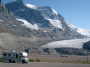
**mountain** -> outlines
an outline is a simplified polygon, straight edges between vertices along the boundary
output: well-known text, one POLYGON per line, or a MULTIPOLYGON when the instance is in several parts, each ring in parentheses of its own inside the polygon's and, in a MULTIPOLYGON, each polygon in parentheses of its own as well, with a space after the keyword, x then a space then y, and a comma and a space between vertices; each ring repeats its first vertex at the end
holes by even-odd
MULTIPOLYGON (((89 37, 90 36, 86 34, 87 35, 81 34, 84 32, 82 31, 78 31, 78 28, 75 28, 71 25, 66 23, 64 19, 65 18, 61 16, 58 12, 53 9, 49 7, 45 7, 37 6, 30 4, 25 3, 21 0, 17 0, 6 4, 3 12, 2 8, 1 7, 0 14, 0 44, 1 42, 0 47, 10 49, 10 48, 13 49, 25 48, 34 47, 39 47, 47 43, 54 41, 68 40, 73 39, 81 39, 89 37)), ((89 34, 89 32, 85 30, 86 31, 83 33, 88 33, 89 34)))
POLYGON ((20 1, 18 0, 7 4, 6 3, 6 7, 11 11, 12 11, 16 18, 16 20, 23 23, 22 26, 26 27, 26 28, 35 32, 36 32, 36 34, 32 34, 32 33, 31 31, 30 34, 26 35, 28 34, 24 34, 24 36, 28 35, 27 36, 31 35, 31 34, 35 36, 47 38, 50 38, 52 40, 61 40, 70 39, 81 38, 86 37, 80 33, 76 32, 78 31, 72 30, 71 29, 65 21, 63 17, 57 12, 53 9, 49 7, 45 7, 37 6, 31 4, 23 3, 23 1, 21 0, 20 1))
POLYGON ((71 29, 72 30, 77 31, 79 33, 88 37, 90 37, 90 30, 86 30, 86 29, 79 28, 76 26, 72 24, 68 24, 68 25, 71 29))

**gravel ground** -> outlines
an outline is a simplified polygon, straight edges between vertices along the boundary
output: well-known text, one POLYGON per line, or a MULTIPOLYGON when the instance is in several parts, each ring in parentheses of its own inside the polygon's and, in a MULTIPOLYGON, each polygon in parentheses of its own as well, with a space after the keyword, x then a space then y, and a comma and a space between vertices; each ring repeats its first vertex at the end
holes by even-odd
POLYGON ((0 67, 90 67, 90 65, 88 64, 67 64, 57 63, 53 63, 41 62, 40 63, 34 62, 35 63, 23 64, 10 64, 0 63, 0 67))

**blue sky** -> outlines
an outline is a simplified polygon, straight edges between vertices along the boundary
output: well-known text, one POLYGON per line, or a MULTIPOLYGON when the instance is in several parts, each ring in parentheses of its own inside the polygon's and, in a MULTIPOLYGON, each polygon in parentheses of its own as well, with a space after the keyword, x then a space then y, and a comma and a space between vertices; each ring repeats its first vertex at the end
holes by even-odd
POLYGON ((49 6, 53 8, 57 11, 63 16, 64 16, 65 20, 69 23, 71 23, 79 27, 87 29, 90 29, 90 0, 27 0, 25 1, 36 5, 45 6, 49 6))

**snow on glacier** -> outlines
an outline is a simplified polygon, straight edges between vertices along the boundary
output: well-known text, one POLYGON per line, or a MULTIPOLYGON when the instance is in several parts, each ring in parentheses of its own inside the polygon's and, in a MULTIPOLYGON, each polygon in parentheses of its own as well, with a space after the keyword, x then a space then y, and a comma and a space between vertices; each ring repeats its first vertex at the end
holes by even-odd
POLYGON ((84 43, 90 40, 90 39, 72 39, 74 40, 69 40, 57 41, 51 42, 40 47, 47 48, 82 48, 83 47, 83 43, 84 43))

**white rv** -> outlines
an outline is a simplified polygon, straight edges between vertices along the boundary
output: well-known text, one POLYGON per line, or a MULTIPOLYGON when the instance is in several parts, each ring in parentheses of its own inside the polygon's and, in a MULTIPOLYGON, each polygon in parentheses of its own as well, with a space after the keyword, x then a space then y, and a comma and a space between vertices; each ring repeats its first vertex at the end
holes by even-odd
POLYGON ((20 52, 12 51, 10 52, 3 52, 3 58, 4 62, 9 63, 28 63, 29 61, 28 57, 28 53, 24 52, 20 52))

